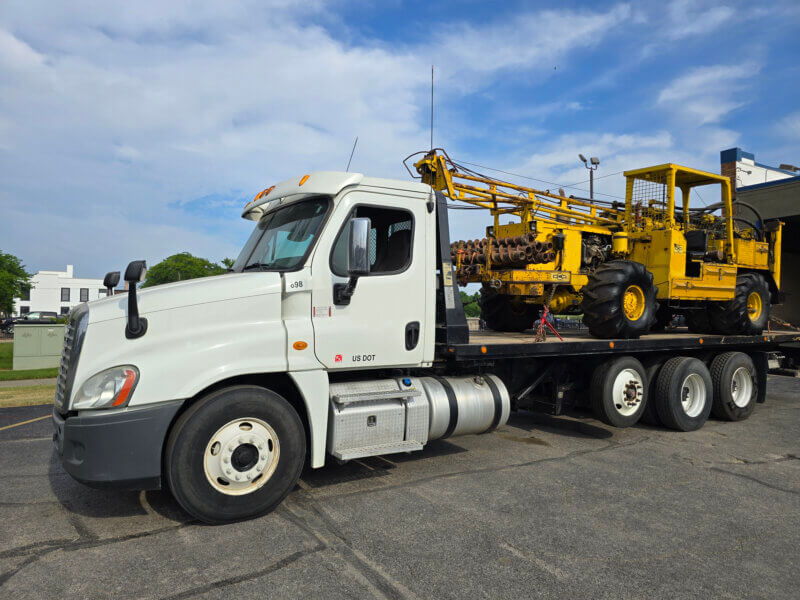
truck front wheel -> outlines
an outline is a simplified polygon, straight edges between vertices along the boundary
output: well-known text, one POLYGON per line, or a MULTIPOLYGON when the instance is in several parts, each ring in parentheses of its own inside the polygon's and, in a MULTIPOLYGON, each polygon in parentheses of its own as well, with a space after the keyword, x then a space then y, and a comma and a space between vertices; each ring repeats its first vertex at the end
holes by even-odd
POLYGON ((256 517, 272 510, 285 498, 297 482, 305 459, 306 441, 302 422, 293 407, 280 395, 260 387, 243 385, 218 390, 197 401, 178 418, 169 436, 165 453, 165 473, 168 486, 181 507, 193 516, 206 523, 217 524, 256 517))

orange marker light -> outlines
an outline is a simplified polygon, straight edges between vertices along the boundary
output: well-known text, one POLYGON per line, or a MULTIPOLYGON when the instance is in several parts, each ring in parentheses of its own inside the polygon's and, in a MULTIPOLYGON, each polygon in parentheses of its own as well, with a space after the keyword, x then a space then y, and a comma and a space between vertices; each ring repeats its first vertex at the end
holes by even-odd
POLYGON ((293 343, 293 348, 296 350, 303 350, 307 348, 308 346, 307 342, 303 341, 297 341, 293 343))
POLYGON ((482 345, 480 349, 482 354, 486 354, 487 352, 487 347, 482 345))
POLYGON ((702 338, 700 338, 699 341, 700 344, 703 344, 704 343, 704 339, 702 338))
POLYGON ((111 406, 115 407, 123 405, 127 401, 136 378, 136 373, 130 369, 125 370, 125 380, 117 398, 111 406))
POLYGON ((609 348, 614 348, 614 344, 615 345, 613 341, 611 342, 609 342, 609 348))
POLYGON ((248 202, 246 206, 253 202, 254 202, 266 196, 273 190, 274 190, 275 186, 274 185, 264 190, 263 190, 256 195, 252 201, 248 202))
POLYGON ((308 180, 309 176, 310 175, 304 175, 301 179, 298 185, 301 186, 308 180))

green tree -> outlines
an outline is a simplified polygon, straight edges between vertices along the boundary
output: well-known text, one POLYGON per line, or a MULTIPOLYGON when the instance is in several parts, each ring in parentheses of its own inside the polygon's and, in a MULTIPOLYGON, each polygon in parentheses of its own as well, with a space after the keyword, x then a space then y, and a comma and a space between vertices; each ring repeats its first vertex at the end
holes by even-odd
POLYGON ((146 277, 142 287, 149 287, 166 283, 221 274, 226 272, 226 267, 220 265, 203 258, 196 257, 186 251, 168 257, 147 270, 146 277))
POLYGON ((13 310, 13 299, 22 296, 24 292, 30 289, 30 280, 31 274, 27 273, 24 266, 19 258, 11 254, 0 252, 0 312, 9 315, 13 310))
POLYGON ((477 293, 470 295, 461 290, 460 294, 466 317, 480 317, 480 307, 478 303, 479 293, 477 293))
POLYGON ((223 258, 220 262, 222 266, 223 266, 227 269, 231 269, 235 263, 235 260, 231 258, 223 258))

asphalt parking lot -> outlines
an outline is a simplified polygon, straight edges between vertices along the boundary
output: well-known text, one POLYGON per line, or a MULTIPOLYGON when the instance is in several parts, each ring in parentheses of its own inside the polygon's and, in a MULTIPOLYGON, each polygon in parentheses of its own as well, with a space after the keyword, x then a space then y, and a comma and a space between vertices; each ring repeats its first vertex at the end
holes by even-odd
POLYGON ((125 493, 91 490, 73 481, 53 459, 47 406, 0 410, 0 592, 3 598, 278 598, 301 597, 350 598, 497 598, 556 597, 795 598, 800 584, 800 380, 771 376, 768 399, 747 422, 731 423, 711 420, 697 433, 680 433, 644 426, 616 431, 585 415, 560 418, 521 412, 495 433, 432 443, 421 453, 363 460, 305 473, 299 486, 276 512, 254 521, 214 527, 194 523, 165 492, 125 493))

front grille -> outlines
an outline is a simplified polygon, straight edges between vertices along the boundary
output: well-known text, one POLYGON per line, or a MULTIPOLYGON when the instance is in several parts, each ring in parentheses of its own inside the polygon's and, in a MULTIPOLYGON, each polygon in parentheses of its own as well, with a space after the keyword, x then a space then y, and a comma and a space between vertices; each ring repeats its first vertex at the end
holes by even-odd
POLYGON ((71 311, 65 331, 64 342, 56 385, 54 400, 55 408, 60 412, 65 412, 68 404, 77 365, 88 321, 88 308, 87 304, 82 304, 71 311))

